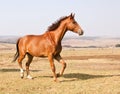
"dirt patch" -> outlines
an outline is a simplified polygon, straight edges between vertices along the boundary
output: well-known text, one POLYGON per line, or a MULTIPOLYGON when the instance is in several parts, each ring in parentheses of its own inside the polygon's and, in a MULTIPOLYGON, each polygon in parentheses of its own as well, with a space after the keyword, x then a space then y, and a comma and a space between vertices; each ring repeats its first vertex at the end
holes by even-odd
POLYGON ((116 60, 120 60, 120 55, 97 55, 93 56, 67 56, 63 58, 65 59, 68 60, 66 59, 71 60, 82 60, 95 59, 107 59, 116 60))
POLYGON ((79 63, 81 64, 77 65, 77 68, 82 69, 86 69, 99 70, 120 70, 120 63, 79 63))
POLYGON ((63 58, 66 60, 75 60, 75 62, 80 61, 78 62, 80 63, 76 64, 77 68, 81 69, 85 69, 98 70, 120 70, 120 64, 119 59, 120 61, 120 55, 94 55, 92 56, 67 56, 63 58))

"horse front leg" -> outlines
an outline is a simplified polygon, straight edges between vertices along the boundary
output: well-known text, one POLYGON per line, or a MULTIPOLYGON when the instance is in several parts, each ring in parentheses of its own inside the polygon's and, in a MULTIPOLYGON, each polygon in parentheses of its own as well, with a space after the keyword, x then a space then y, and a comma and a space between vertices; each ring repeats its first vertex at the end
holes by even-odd
POLYGON ((56 60, 62 64, 62 68, 60 72, 60 73, 57 74, 57 78, 58 77, 62 76, 66 67, 66 63, 65 62, 60 55, 57 55, 55 58, 56 60))
POLYGON ((55 82, 59 81, 57 80, 56 69, 54 63, 53 57, 54 56, 50 55, 48 57, 50 63, 51 69, 53 73, 53 78, 55 82))

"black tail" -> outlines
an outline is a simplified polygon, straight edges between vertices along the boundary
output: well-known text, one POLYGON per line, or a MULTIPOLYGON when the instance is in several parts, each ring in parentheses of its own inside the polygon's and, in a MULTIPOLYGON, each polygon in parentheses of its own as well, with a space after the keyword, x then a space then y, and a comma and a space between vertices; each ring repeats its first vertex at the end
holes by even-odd
POLYGON ((12 62, 15 62, 19 56, 19 50, 18 46, 19 42, 20 39, 19 38, 16 44, 16 50, 17 50, 14 56, 14 58, 12 62))

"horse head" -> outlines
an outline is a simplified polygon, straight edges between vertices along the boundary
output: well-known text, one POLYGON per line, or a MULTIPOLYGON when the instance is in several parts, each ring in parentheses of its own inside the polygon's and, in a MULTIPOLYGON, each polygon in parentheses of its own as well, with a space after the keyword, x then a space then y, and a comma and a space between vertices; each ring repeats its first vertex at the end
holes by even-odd
POLYGON ((78 35, 83 35, 84 32, 83 31, 79 24, 75 21, 74 16, 75 18, 75 14, 72 14, 72 13, 68 16, 67 23, 67 30, 69 30, 73 32, 80 34, 78 35))

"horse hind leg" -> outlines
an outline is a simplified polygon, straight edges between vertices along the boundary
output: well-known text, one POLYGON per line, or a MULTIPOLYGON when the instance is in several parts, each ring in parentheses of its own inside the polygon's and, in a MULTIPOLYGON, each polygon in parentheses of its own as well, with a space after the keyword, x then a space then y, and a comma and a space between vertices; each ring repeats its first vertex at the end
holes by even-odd
POLYGON ((18 63, 20 67, 20 75, 23 80, 24 77, 24 71, 22 65, 22 60, 24 59, 25 55, 20 55, 18 58, 18 63))
POLYGON ((26 69, 27 77, 28 79, 32 79, 32 76, 30 76, 29 67, 33 59, 33 56, 29 54, 27 54, 28 58, 28 61, 26 63, 26 69))

